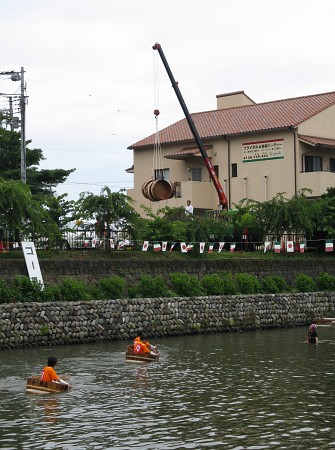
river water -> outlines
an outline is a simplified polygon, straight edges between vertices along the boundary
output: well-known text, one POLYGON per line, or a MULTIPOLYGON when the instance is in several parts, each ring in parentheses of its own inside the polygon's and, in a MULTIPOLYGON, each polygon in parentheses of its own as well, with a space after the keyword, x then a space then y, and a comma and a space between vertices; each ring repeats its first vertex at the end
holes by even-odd
POLYGON ((0 449, 65 449, 69 450, 128 449, 156 450, 161 449, 335 449, 335 327, 319 327, 320 345, 305 344, 307 329, 301 328, 239 333, 228 333, 162 338, 157 341, 161 352, 160 361, 144 365, 126 363, 124 358, 127 342, 120 342, 0 351, 0 449), (24 388, 26 377, 40 373, 46 359, 52 354, 59 358, 58 374, 70 374, 74 389, 69 393, 41 395, 26 394, 24 388))

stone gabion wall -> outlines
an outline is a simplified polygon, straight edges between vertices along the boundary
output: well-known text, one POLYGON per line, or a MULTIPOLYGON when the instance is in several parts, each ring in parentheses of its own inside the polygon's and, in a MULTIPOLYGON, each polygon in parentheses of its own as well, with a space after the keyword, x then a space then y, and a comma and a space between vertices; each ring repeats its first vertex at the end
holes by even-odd
MULTIPOLYGON (((127 285, 132 285, 139 280, 140 276, 146 274, 153 276, 160 275, 164 278, 175 272, 183 272, 200 278, 205 275, 223 271, 234 274, 239 273, 249 273, 261 278, 267 275, 280 275, 291 283, 297 274, 302 273, 314 277, 323 272, 335 275, 335 258, 331 256, 318 259, 313 258, 271 259, 267 260, 259 258, 239 259, 207 260, 201 259, 169 260, 162 257, 159 261, 123 259, 75 260, 46 260, 42 259, 39 261, 44 282, 48 284, 54 284, 65 277, 71 277, 88 282, 114 275, 124 276, 127 285)), ((0 260, 0 278, 7 280, 13 279, 17 275, 28 275, 24 260, 0 260)))
POLYGON ((133 299, 80 302, 31 303, 0 304, 0 349, 6 349, 50 345, 57 345, 130 339, 140 330, 152 337, 198 333, 262 329, 301 326, 308 324, 313 318, 334 317, 335 309, 335 299, 333 293, 288 294, 186 298, 133 299))

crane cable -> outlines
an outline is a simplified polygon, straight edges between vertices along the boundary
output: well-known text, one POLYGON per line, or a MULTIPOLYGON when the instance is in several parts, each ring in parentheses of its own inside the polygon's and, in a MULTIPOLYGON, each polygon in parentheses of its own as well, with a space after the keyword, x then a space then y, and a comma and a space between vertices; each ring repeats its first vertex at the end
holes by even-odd
POLYGON ((156 127, 155 131, 154 142, 153 162, 152 173, 152 180, 160 179, 164 179, 163 172, 163 160, 161 146, 159 128, 158 117, 160 113, 159 109, 159 84, 158 61, 158 52, 153 52, 154 80, 154 111, 156 127))

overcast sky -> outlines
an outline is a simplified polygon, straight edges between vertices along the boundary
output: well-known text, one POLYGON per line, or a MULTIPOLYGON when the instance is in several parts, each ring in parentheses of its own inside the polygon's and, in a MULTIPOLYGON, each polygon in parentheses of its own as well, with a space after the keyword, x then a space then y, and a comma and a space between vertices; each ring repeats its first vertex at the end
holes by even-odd
MULTIPOLYGON (((242 90, 257 103, 279 99, 335 91, 335 25, 335 0, 137 0, 12 0, 1 2, 0 16, 1 34, 0 72, 24 69, 29 99, 26 111, 26 138, 32 140, 31 148, 41 148, 46 159, 41 168, 77 169, 58 190, 59 195, 67 191, 70 199, 77 199, 80 192, 89 191, 98 194, 103 186, 107 185, 114 191, 133 187, 132 176, 124 171, 132 165, 132 153, 126 147, 156 131, 153 109, 158 106, 160 111, 159 128, 163 128, 184 117, 163 65, 158 58, 158 85, 154 73, 156 52, 151 49, 155 42, 160 43, 190 112, 196 112, 216 109, 216 95, 234 91, 242 90)), ((0 93, 20 93, 20 83, 0 77, 0 93)), ((6 107, 6 97, 1 96, 0 108, 6 107)))

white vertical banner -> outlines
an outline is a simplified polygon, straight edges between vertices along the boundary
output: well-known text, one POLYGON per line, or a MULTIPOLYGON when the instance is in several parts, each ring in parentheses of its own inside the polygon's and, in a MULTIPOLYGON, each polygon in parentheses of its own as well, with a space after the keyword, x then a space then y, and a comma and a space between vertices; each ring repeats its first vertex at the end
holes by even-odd
POLYGON ((292 241, 287 241, 286 251, 289 252, 294 252, 294 242, 292 241))
POLYGON ((187 247, 185 242, 181 242, 180 244, 181 252, 183 253, 187 253, 187 247))
POLYGON ((44 289, 44 284, 37 255, 35 248, 34 242, 22 242, 22 248, 30 280, 39 283, 44 289))
POLYGON ((150 241, 145 241, 143 242, 142 251, 146 251, 148 250, 149 242, 150 241))

